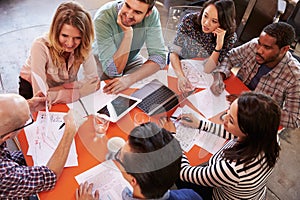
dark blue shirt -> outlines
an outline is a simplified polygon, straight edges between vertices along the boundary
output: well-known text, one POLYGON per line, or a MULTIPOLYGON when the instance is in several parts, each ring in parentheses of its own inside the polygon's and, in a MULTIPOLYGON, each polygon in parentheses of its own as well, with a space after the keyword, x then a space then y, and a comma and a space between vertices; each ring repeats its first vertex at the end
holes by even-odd
POLYGON ((249 89, 253 91, 253 89, 254 91, 261 77, 271 71, 272 69, 263 64, 263 65, 260 66, 257 73, 253 78, 249 84, 247 86, 249 89))
MULTIPOLYGON (((156 199, 150 199, 153 200, 203 200, 196 192, 191 189, 182 189, 178 190, 169 190, 165 193, 163 197, 156 199)), ((137 198, 132 197, 132 192, 127 188, 125 188, 122 192, 122 199, 125 200, 140 200, 137 198)))

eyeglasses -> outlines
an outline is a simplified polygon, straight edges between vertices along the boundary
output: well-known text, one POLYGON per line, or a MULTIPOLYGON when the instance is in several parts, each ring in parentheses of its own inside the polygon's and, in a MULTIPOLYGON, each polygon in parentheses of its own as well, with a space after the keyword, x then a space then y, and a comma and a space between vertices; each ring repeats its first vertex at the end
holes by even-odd
POLYGON ((0 139, 2 139, 9 134, 13 132, 19 131, 20 130, 32 124, 33 124, 34 121, 31 114, 30 115, 30 120, 27 121, 26 124, 21 127, 15 129, 4 134, 0 136, 0 139))
POLYGON ((114 160, 116 160, 124 169, 125 171, 125 166, 123 162, 121 161, 120 157, 121 147, 114 156, 114 160))

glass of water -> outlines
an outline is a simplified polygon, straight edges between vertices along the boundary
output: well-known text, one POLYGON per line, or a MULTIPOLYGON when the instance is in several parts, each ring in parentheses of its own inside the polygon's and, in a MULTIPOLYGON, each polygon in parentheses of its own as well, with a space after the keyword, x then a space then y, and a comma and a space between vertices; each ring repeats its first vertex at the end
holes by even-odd
POLYGON ((107 115, 103 114, 98 114, 98 112, 95 116, 94 114, 94 125, 96 137, 100 137, 100 138, 104 136, 106 133, 110 123, 109 117, 107 115))

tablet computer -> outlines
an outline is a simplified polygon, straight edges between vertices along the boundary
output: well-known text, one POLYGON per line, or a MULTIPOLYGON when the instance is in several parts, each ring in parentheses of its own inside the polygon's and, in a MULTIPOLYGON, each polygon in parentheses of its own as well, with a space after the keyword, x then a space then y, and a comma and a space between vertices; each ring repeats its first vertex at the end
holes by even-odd
POLYGON ((118 94, 114 99, 109 102, 96 113, 104 114, 108 115, 110 119, 111 122, 116 122, 125 115, 131 110, 139 103, 141 102, 141 99, 140 99, 122 94, 118 94))

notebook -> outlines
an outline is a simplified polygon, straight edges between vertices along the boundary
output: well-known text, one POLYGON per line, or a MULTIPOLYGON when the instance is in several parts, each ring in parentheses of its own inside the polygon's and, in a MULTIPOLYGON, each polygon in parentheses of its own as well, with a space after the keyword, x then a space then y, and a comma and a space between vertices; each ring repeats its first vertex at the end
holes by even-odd
POLYGON ((156 79, 154 79, 149 83, 144 86, 140 89, 135 92, 130 96, 132 96, 138 99, 142 99, 142 101, 136 106, 139 108, 149 115, 151 116, 157 114, 165 112, 170 110, 175 107, 178 103, 178 98, 176 94, 170 89, 162 83, 156 79))

